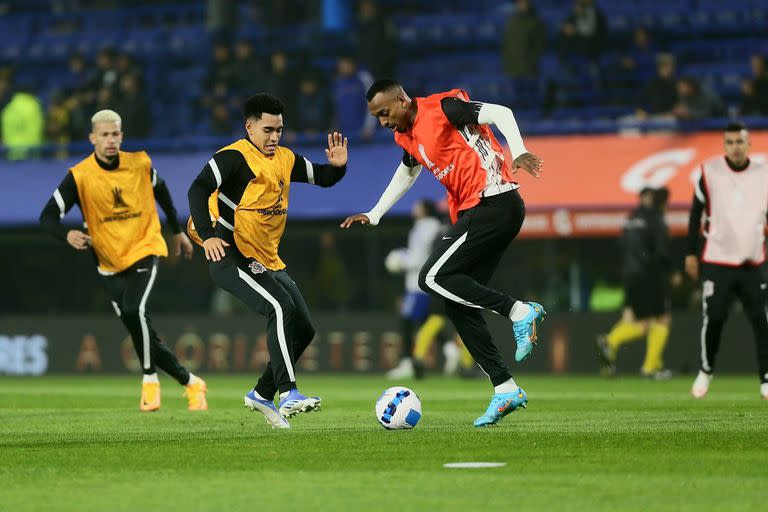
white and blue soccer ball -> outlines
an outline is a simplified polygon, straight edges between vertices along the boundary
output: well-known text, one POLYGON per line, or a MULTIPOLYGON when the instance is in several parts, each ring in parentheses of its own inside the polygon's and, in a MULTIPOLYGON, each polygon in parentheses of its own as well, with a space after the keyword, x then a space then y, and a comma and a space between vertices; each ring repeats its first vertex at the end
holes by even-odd
POLYGON ((422 415, 421 401, 414 391, 401 386, 395 386, 387 389, 376 402, 375 409, 377 419, 384 428, 392 430, 403 429, 410 429, 416 426, 422 415))

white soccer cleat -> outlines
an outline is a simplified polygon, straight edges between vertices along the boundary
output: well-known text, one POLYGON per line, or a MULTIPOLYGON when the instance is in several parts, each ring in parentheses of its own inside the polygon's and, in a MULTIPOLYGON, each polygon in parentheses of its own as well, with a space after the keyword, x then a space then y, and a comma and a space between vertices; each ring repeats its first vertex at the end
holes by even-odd
POLYGON ((305 413, 313 411, 319 411, 322 405, 320 397, 308 397, 301 394, 295 388, 289 391, 287 396, 281 399, 279 403, 279 413, 286 419, 295 416, 300 413, 305 413))
POLYGON ((398 365, 387 372, 386 377, 389 379, 406 379, 413 378, 415 374, 414 371, 414 366, 411 358, 403 358, 398 365))
POLYGON ((279 413, 274 404, 274 403, 267 400, 263 400, 256 397, 253 389, 245 395, 244 400, 245 407, 249 408, 252 411, 257 411, 263 414, 268 424, 277 429, 285 429, 290 428, 290 425, 286 419, 279 413))
POLYGON ((713 377, 711 374, 708 374, 700 370, 694 382, 690 392, 693 398, 697 399, 701 399, 705 397, 708 392, 709 386, 713 377))
POLYGON ((767 400, 768 400, 768 382, 764 382, 766 383, 762 383, 760 387, 760 391, 762 399, 767 400))

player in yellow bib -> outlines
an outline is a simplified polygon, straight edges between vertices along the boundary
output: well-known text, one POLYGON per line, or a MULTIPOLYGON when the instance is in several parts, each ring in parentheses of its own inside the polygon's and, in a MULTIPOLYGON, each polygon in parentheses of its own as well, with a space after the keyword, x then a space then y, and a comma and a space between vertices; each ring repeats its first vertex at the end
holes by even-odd
POLYGON ((177 255, 183 253, 188 260, 192 253, 192 245, 180 228, 171 196, 165 183, 158 175, 146 151, 128 152, 119 150, 123 137, 120 115, 110 110, 102 110, 93 115, 90 141, 94 147, 93 153, 70 169, 46 205, 40 217, 41 225, 57 238, 64 240, 76 250, 93 252, 100 279, 110 295, 113 308, 130 333, 144 372, 140 410, 153 411, 160 408, 160 388, 156 367, 161 368, 184 386, 190 410, 207 410, 206 383, 183 367, 172 352, 160 339, 152 327, 147 311, 147 303, 157 276, 158 258, 167 256, 168 250, 162 234, 155 202, 159 203, 165 212, 173 234, 173 248, 177 255), (60 221, 76 203, 83 214, 85 231, 65 227, 60 221))
POLYGON ((283 129, 283 106, 279 99, 267 94, 258 94, 246 100, 244 111, 246 137, 219 150, 206 164, 189 189, 191 223, 210 263, 209 271, 216 284, 240 299, 252 310, 267 317, 267 343, 270 361, 256 386, 245 395, 245 405, 262 413, 274 428, 290 428, 287 418, 299 413, 320 409, 320 397, 307 397, 297 391, 294 363, 315 336, 315 330, 307 306, 296 284, 285 271, 286 266, 278 255, 278 247, 286 224, 291 184, 299 181, 329 188, 345 176, 347 159, 347 141, 340 133, 328 134, 327 164, 313 163, 279 144, 283 129), (279 409, 274 405, 275 394, 280 393, 279 409))

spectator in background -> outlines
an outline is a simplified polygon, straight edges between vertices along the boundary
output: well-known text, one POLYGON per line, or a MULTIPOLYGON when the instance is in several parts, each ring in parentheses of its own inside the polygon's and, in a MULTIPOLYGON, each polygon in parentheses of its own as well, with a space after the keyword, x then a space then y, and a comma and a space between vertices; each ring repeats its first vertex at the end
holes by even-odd
POLYGON ((337 73, 333 88, 333 97, 336 116, 336 129, 344 133, 366 137, 372 136, 376 127, 376 118, 370 116, 365 98, 366 92, 373 82, 371 75, 364 71, 359 70, 354 59, 348 56, 341 56, 337 62, 337 73))
POLYGON ((3 138, 3 144, 8 150, 7 156, 9 160, 20 160, 34 155, 36 151, 43 142, 45 121, 41 103, 33 93, 25 88, 19 88, 12 96, 0 113, 0 132, 3 138))
POLYGON ((144 94, 140 88, 137 75, 130 73, 121 77, 120 84, 120 90, 116 104, 116 109, 123 121, 123 132, 125 137, 136 139, 148 137, 150 133, 151 121, 151 114, 148 102, 144 94))
POLYGON ((102 49, 98 54, 96 61, 97 70, 90 87, 95 90, 105 87, 110 88, 112 92, 116 92, 118 87, 118 72, 116 66, 116 60, 117 54, 113 48, 108 47, 102 49))
POLYGON ((236 109, 238 102, 237 96, 233 94, 225 82, 217 82, 209 95, 205 95, 201 100, 202 107, 207 113, 210 129, 213 134, 231 136, 233 132, 232 124, 233 122, 232 112, 236 109))
POLYGON ((88 71, 86 61, 83 55, 79 54, 75 54, 70 57, 68 61, 68 67, 67 74, 61 85, 64 91, 70 94, 87 87, 95 83, 95 77, 88 71))
POLYGON ((114 110, 115 106, 114 95, 111 87, 104 86, 96 91, 94 107, 91 109, 96 111, 103 110, 114 110))
POLYGON ((230 109, 228 108, 226 104, 219 102, 214 105, 211 111, 210 126, 210 130, 213 135, 222 136, 231 136, 234 132, 234 124, 230 109))
POLYGON ((621 65, 623 72, 632 74, 644 78, 648 78, 653 73, 656 56, 656 52, 648 33, 643 27, 637 27, 633 32, 632 44, 625 54, 621 61, 621 65))
POLYGON ((297 74, 291 66, 287 54, 281 51, 276 51, 270 57, 270 71, 266 74, 266 78, 264 84, 264 91, 280 97, 283 103, 285 112, 284 119, 293 119, 296 113, 296 102, 299 80, 297 74))
POLYGON ((253 51, 253 45, 248 39, 242 39, 235 44, 233 66, 236 71, 233 82, 235 89, 239 92, 244 92, 250 95, 258 88, 259 82, 262 78, 264 71, 261 60, 257 58, 253 51))
POLYGON ((677 103, 673 109, 673 113, 676 118, 680 120, 694 120, 710 118, 724 115, 725 111, 722 101, 712 90, 690 77, 682 77, 677 82, 677 103))
POLYGON ((546 40, 546 27, 537 13, 530 0, 516 0, 516 12, 512 14, 507 22, 502 43, 502 62, 505 73, 514 78, 523 78, 534 77, 538 74, 540 57, 545 48, 546 40))
POLYGON ((126 53, 122 53, 117 55, 115 62, 115 68, 118 74, 118 88, 122 88, 122 81, 123 77, 130 75, 134 77, 136 85, 139 90, 143 91, 144 87, 142 68, 137 64, 132 56, 126 53))
POLYGON ((229 47, 224 41, 219 41, 214 44, 211 61, 208 67, 208 71, 204 80, 204 85, 206 93, 211 94, 216 84, 225 84, 229 89, 234 86, 237 73, 232 60, 229 47))
POLYGON ((329 91, 313 72, 304 76, 301 81, 297 104, 295 120, 295 130, 309 134, 324 133, 329 132, 331 122, 333 115, 329 91))
POLYGON ((660 115, 671 115, 673 109, 677 101, 677 91, 676 82, 674 77, 675 71, 675 62, 674 57, 670 54, 659 54, 656 59, 656 77, 649 82, 644 88, 641 97, 641 106, 636 113, 638 117, 643 118, 649 115, 659 116, 660 115))
POLYGON ((234 0, 207 0, 206 5, 206 17, 205 21, 207 30, 215 36, 221 35, 225 35, 236 29, 238 25, 238 3, 234 0))
POLYGON ((79 90, 74 91, 72 95, 67 98, 67 106, 69 114, 68 129, 69 140, 79 140, 86 136, 90 131, 91 127, 91 119, 94 94, 90 89, 84 87, 79 90))
POLYGON ((67 98, 63 92, 57 91, 51 97, 46 119, 45 134, 48 141, 59 146, 57 153, 57 158, 64 158, 67 156, 66 147, 70 141, 69 130, 69 108, 67 104, 67 98))
POLYGON ((599 57, 606 35, 606 23, 603 14, 595 5, 593 0, 575 0, 572 11, 561 28, 561 57, 565 59, 572 56, 582 56, 595 60, 599 57))
POLYGON ((637 98, 633 98, 628 92, 640 90, 641 86, 653 77, 656 57, 655 50, 647 32, 644 28, 639 27, 634 30, 630 47, 616 55, 616 58, 609 59, 604 70, 604 79, 603 86, 608 104, 626 107, 636 107, 637 98))
POLYGON ((755 86, 753 80, 746 78, 741 81, 740 86, 741 94, 739 109, 739 113, 744 116, 768 114, 768 112, 763 111, 763 106, 764 98, 758 97, 755 91, 755 86))
MULTIPOLYGON (((747 85, 746 92, 742 82, 742 91, 743 97, 749 96, 751 91, 753 104, 751 106, 754 114, 759 114, 768 115, 768 70, 766 66, 766 58, 762 55, 753 55, 750 59, 750 66, 752 71, 751 88, 747 85)), ((745 106, 750 107, 748 98, 745 98, 747 102, 745 106)))
POLYGON ((376 78, 392 77, 395 73, 398 37, 397 28, 387 16, 379 10, 377 3, 373 0, 362 0, 359 5, 358 14, 358 24, 357 37, 359 62, 376 78))

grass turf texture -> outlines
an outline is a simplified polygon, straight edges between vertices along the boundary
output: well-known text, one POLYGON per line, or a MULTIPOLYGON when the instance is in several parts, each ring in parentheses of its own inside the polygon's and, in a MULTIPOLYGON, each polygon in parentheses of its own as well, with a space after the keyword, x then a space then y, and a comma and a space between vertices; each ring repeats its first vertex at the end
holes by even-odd
POLYGON ((385 431, 372 414, 376 397, 392 383, 376 377, 329 376, 301 378, 302 391, 323 396, 325 410, 294 418, 291 431, 271 430, 260 414, 247 411, 241 402, 253 378, 208 376, 210 411, 187 412, 180 385, 162 377, 163 408, 157 413, 138 412, 140 380, 136 377, 0 378, 0 510, 131 510, 335 510, 649 510, 764 510, 768 486, 765 465, 768 455, 768 402, 760 400, 756 378, 717 376, 706 400, 694 401, 687 395, 692 377, 655 382, 629 378, 606 381, 594 378, 533 376, 520 379, 529 396, 529 409, 511 414, 496 427, 476 430, 471 422, 484 411, 490 396, 487 382, 440 379, 401 382, 417 391, 423 402, 424 417, 413 431, 385 431), (470 461, 507 462, 506 467, 487 469, 444 469, 442 463, 470 461))

